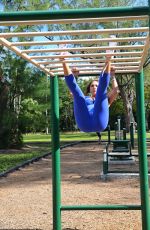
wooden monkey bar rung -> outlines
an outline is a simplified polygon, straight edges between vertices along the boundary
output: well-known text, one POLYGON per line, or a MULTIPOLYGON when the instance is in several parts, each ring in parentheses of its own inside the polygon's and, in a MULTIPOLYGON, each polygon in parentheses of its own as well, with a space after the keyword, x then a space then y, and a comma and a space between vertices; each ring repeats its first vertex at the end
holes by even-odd
POLYGON ((37 32, 18 32, 0 33, 0 37, 10 38, 11 37, 27 37, 44 36, 56 36, 67 35, 71 35, 76 36, 76 35, 99 34, 114 34, 121 33, 119 34, 132 33, 149 32, 149 27, 138 27, 136 28, 121 28, 105 29, 81 30, 75 30, 59 31, 55 31, 37 32))
POLYGON ((114 38, 110 38, 112 37, 107 38, 95 39, 79 39, 73 40, 75 39, 69 40, 63 40, 41 41, 19 42, 12 42, 11 45, 14 46, 33 46, 38 45, 42 46, 47 45, 51 45, 68 44, 92 44, 97 44, 105 42, 134 42, 141 41, 141 42, 146 40, 146 37, 144 36, 142 37, 130 37, 114 38))
POLYGON ((51 24, 62 24, 85 23, 91 22, 94 23, 104 22, 117 21, 135 20, 148 20, 148 16, 146 15, 142 15, 144 16, 140 16, 120 17, 115 17, 97 18, 90 18, 76 19, 72 19, 54 20, 39 20, 21 21, 0 21, 0 25, 4 26, 17 25, 39 25, 46 24, 44 25, 51 24))
MULTIPOLYGON (((114 28, 108 29, 103 28, 97 29, 67 30, 53 31, 21 32, 0 33, 0 43, 37 67, 46 73, 52 76, 58 71, 58 75, 62 75, 62 66, 60 58, 66 58, 66 63, 71 63, 70 67, 76 66, 81 69, 81 75, 88 72, 90 73, 89 69, 84 71, 83 68, 91 67, 92 74, 98 72, 97 66, 99 68, 99 72, 104 65, 106 56, 112 56, 112 61, 117 73, 136 72, 140 71, 144 63, 149 45, 149 28, 148 26, 125 28, 115 28, 116 24, 114 22, 114 28), (21 38, 19 37, 30 38, 30 37, 35 39, 31 41, 14 41, 14 38, 21 38), (60 37, 68 35, 70 39, 66 39, 60 37), (48 36, 52 38, 52 41, 48 40, 48 36), (88 35, 93 36, 90 40, 88 35), (69 53, 62 54, 61 51, 69 53), (115 44, 110 46, 111 43, 115 44), (53 67, 49 66, 53 64, 53 67), (127 34, 127 36, 123 35, 127 34)), ((40 20, 36 18, 36 20, 18 20, 17 15, 15 13, 9 16, 17 19, 17 20, 3 20, 3 15, 0 15, 0 26, 17 25, 21 25, 54 24, 71 24, 70 26, 74 23, 93 23, 100 24, 101 22, 132 21, 148 21, 148 15, 140 15, 139 10, 135 9, 138 13, 135 15, 129 16, 127 11, 123 12, 122 16, 117 14, 109 17, 107 16, 102 17, 66 18, 61 19, 57 18, 48 20, 40 17, 40 20), (124 16, 125 13, 128 16, 124 16)), ((147 9, 143 8, 141 14, 147 9)), ((26 13, 28 18, 28 13, 26 13)))

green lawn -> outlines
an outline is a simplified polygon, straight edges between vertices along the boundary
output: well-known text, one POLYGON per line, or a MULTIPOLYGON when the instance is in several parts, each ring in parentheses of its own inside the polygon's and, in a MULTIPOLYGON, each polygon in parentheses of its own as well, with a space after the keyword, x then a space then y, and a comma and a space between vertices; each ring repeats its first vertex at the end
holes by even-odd
MULTIPOLYGON (((27 147, 26 150, 14 151, 13 149, 13 152, 9 150, 5 153, 1 152, 0 155, 0 173, 5 171, 17 165, 22 163, 27 160, 31 159, 37 156, 43 155, 44 153, 51 152, 51 137, 50 135, 42 134, 26 134, 28 135, 23 135, 23 140, 26 147, 27 147)), ((87 141, 98 140, 96 133, 92 133, 74 132, 70 132, 66 133, 60 133, 60 141, 61 145, 77 141, 82 141, 86 140, 87 141)), ((102 136, 102 140, 108 140, 108 133, 103 131, 102 136)), ((111 131, 111 138, 113 141, 114 137, 114 131, 111 131)), ((150 133, 147 133, 147 138, 150 138, 150 133)), ((136 133, 135 135, 135 139, 137 137, 136 133)), ((127 138, 129 138, 129 135, 127 135, 127 138)))
MULTIPOLYGON (((44 154, 44 153, 51 152, 51 137, 50 135, 42 134, 28 134, 23 136, 23 139, 26 150, 25 149, 18 151, 19 150, 13 151, 9 150, 5 153, 1 152, 0 157, 0 173, 8 170, 13 167, 17 166, 17 165, 22 163, 37 156, 37 157, 44 154)), ((88 140, 98 140, 97 134, 93 133, 83 133, 79 132, 77 133, 66 133, 60 134, 60 140, 61 146, 66 145, 64 144, 70 143, 75 141, 88 140)))
MULTIPOLYGON (((66 133, 60 133, 60 141, 67 142, 80 141, 84 140, 89 141, 94 140, 98 140, 97 134, 96 133, 92 133, 74 132, 68 132, 66 133)), ((24 143, 31 142, 50 142, 51 140, 51 135, 41 134, 26 134, 28 135, 23 135, 23 137, 24 143)), ((108 141, 108 132, 106 131, 101 133, 102 135, 102 140, 108 141)), ((115 131, 111 131, 111 139, 112 141, 115 137, 115 131)), ((150 132, 147 132, 146 137, 146 138, 150 139, 150 132)), ((137 137, 137 133, 135 133, 135 140, 137 137)), ((127 138, 131 137, 129 136, 131 135, 127 134, 127 138)))
POLYGON ((28 160, 41 155, 41 153, 36 151, 34 152, 22 153, 8 154, 10 153, 4 154, 0 154, 0 173, 6 171, 11 168, 17 166, 17 165, 22 163, 28 160))
MULTIPOLYGON (((94 140, 98 140, 97 134, 95 133, 91 133, 75 132, 69 132, 67 133, 60 133, 60 141, 67 142, 80 141, 84 140, 89 141, 94 140)), ((51 140, 51 135, 41 134, 28 134, 23 136, 24 143, 31 142, 50 142, 51 140)), ((107 132, 103 132, 102 135, 102 140, 107 140, 107 132)), ((112 130, 111 134, 113 139, 114 132, 112 130)))

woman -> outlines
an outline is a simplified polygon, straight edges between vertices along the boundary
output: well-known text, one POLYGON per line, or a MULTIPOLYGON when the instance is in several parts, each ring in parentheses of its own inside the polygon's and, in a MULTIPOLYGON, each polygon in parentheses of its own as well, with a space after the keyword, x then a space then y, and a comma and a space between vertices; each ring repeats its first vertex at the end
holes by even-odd
MULTIPOLYGON (((112 66, 111 68, 111 72, 110 75, 111 73, 112 83, 112 88, 110 92, 108 92, 108 101, 110 107, 111 105, 117 97, 119 92, 118 86, 115 76, 115 70, 112 66)), ((98 84, 98 80, 96 79, 97 80, 92 80, 88 85, 86 89, 86 93, 85 94, 87 95, 91 94, 90 89, 92 84, 96 81, 98 84)), ((100 132, 96 132, 97 135, 99 140, 99 143, 101 143, 101 134, 100 132)), ((78 74, 79 73, 75 70, 77 69, 73 69, 72 71, 74 75, 78 74)))
MULTIPOLYGON (((114 102, 118 95, 119 91, 118 84, 115 77, 115 70, 112 66, 111 68, 111 72, 110 73, 112 81, 112 88, 110 92, 108 92, 108 99, 109 105, 110 107, 113 102, 114 102)), ((91 95, 92 98, 94 96, 92 95, 91 94, 90 89, 92 84, 96 81, 98 85, 98 80, 96 79, 94 80, 92 80, 88 85, 86 89, 85 95, 91 95)), ((72 74, 73 72, 74 76, 76 76, 78 71, 76 69, 72 69, 72 74)))
POLYGON ((100 76, 98 81, 93 80, 89 87, 89 91, 91 94, 91 96, 85 96, 78 85, 75 78, 73 73, 65 61, 64 59, 63 62, 63 68, 66 82, 69 88, 72 93, 74 100, 74 111, 76 122, 80 130, 84 131, 85 132, 98 132, 102 131, 107 127, 109 115, 109 108, 107 90, 110 80, 111 63, 110 59, 107 59, 106 62, 105 67, 100 76))

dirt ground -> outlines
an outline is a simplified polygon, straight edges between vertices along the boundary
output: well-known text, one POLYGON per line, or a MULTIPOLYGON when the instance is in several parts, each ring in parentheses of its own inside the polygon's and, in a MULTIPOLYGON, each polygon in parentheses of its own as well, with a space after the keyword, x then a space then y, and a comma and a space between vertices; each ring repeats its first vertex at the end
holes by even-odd
MULTIPOLYGON (((104 181, 100 176, 102 169, 102 153, 104 146, 97 143, 83 143, 61 150, 61 156, 62 182, 61 186, 62 192, 62 205, 103 204, 140 204, 140 194, 139 177, 111 177, 104 181)), ((9 175, 5 178, 0 178, 0 230, 8 229, 9 230, 17 229, 24 230, 53 230, 52 219, 52 181, 51 156, 48 157, 26 167, 9 175)), ((66 230, 141 230, 141 211, 116 211, 62 211, 62 229, 66 230)))

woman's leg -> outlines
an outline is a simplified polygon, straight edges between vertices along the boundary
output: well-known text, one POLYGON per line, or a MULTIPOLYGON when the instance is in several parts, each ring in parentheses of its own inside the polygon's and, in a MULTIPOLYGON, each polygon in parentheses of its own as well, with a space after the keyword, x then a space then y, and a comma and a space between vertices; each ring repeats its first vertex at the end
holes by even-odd
POLYGON ((73 96, 74 100, 74 113, 77 125, 78 125, 79 129, 85 132, 91 132, 92 125, 91 121, 92 122, 91 116, 88 109, 85 99, 85 97, 83 93, 77 83, 75 78, 72 73, 67 63, 63 59, 63 66, 65 78, 66 83, 73 96))
POLYGON ((99 78, 99 84, 97 90, 96 97, 94 105, 93 120, 93 126, 95 129, 95 131, 102 131, 107 127, 109 116, 109 110, 107 92, 107 88, 109 84, 110 80, 111 63, 110 59, 108 60, 106 60, 106 65, 105 69, 101 74, 99 78))
POLYGON ((78 85, 76 81, 76 80, 72 74, 69 74, 71 75, 65 77, 65 80, 73 96, 74 100, 74 113, 76 122, 80 130, 84 131, 85 132, 92 132, 92 118, 89 112, 86 102, 85 97, 82 91, 78 85))
POLYGON ((110 73, 108 73, 104 72, 104 73, 100 75, 98 88, 97 89, 96 97, 94 105, 93 120, 93 125, 95 129, 95 131, 100 131, 104 130, 107 126, 109 117, 109 109, 107 93, 107 88, 109 84, 110 78, 110 73))

